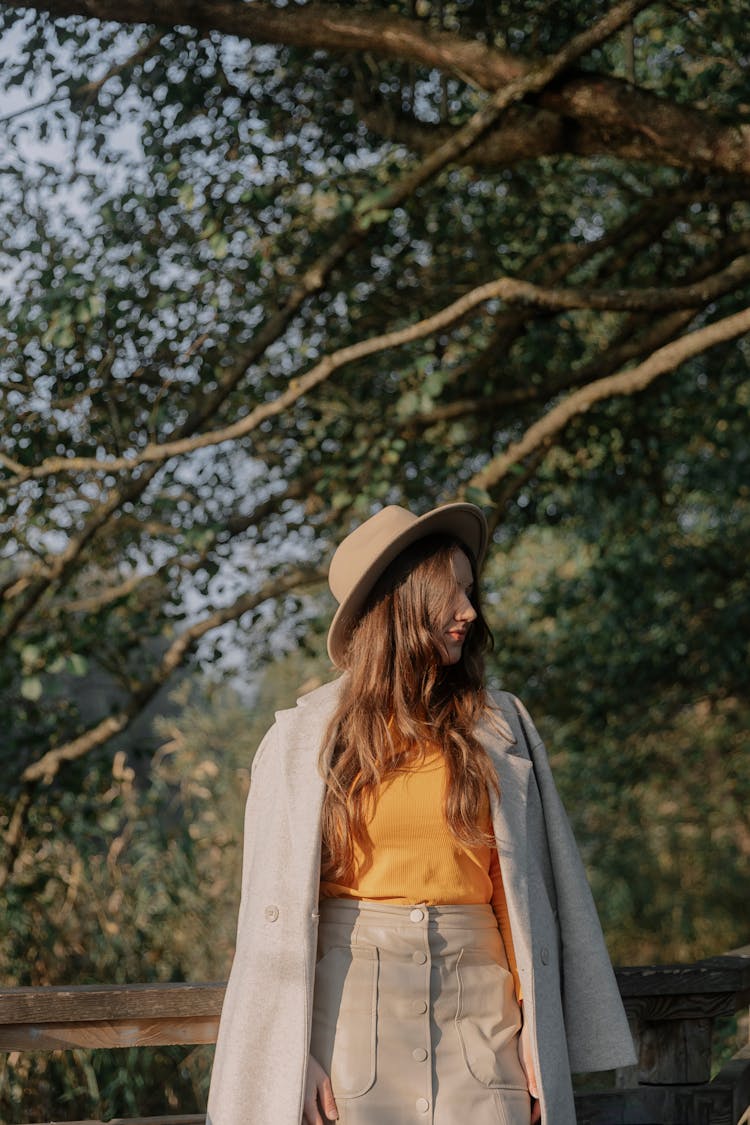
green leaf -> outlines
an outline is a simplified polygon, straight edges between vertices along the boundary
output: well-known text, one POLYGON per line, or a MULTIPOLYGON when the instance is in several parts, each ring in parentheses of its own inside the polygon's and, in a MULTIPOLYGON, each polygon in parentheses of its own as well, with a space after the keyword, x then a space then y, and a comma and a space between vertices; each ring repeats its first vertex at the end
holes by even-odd
MULTIPOLYGON (((367 194, 360 198, 353 209, 357 215, 364 215, 374 210, 378 209, 379 204, 390 197, 391 190, 390 186, 367 194)), ((389 215, 391 211, 385 211, 381 209, 377 213, 389 215)))
POLYGON ((24 666, 28 667, 32 667, 37 664, 41 655, 41 650, 40 646, 33 644, 25 644, 21 650, 21 659, 24 666))
POLYGON ((38 677, 27 677, 22 680, 21 685, 21 694, 27 701, 36 702, 41 698, 43 691, 42 680, 38 677))
POLYGON ((80 677, 86 675, 89 666, 86 658, 79 653, 73 653, 68 658, 67 663, 69 671, 74 675, 80 677))
POLYGON ((195 191, 192 184, 188 183, 182 185, 178 192, 178 200, 182 207, 189 211, 192 210, 195 204, 195 191))
POLYGON ((225 233, 220 231, 209 238, 208 243, 210 249, 217 260, 221 260, 225 258, 228 252, 228 239, 225 233))
POLYGON ((418 411, 420 407, 420 395, 415 391, 410 390, 401 395, 396 404, 396 414, 399 419, 405 419, 418 411))
POLYGON ((331 506, 336 510, 340 510, 349 506, 352 502, 352 496, 348 493, 344 491, 336 491, 331 498, 331 506))
POLYGON ((388 221, 391 215, 391 211, 380 209, 376 209, 363 214, 359 221, 359 225, 362 230, 368 230, 372 225, 388 221))
POLYGON ((485 489, 473 486, 468 486, 465 491, 465 497, 468 502, 474 504, 479 507, 484 507, 491 508, 495 505, 488 491, 485 489))

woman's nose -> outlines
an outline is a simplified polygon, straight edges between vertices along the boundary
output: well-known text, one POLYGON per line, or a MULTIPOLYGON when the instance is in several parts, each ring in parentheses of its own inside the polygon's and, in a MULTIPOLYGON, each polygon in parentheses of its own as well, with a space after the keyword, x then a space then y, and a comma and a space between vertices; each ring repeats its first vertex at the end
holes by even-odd
POLYGON ((463 594, 460 602, 455 614, 456 619, 465 622, 473 622, 477 616, 477 612, 468 596, 463 594))

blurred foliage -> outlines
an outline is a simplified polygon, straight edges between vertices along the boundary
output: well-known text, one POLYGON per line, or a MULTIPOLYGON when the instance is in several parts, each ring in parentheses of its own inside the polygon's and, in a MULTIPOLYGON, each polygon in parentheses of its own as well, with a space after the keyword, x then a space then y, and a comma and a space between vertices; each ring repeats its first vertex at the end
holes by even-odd
MULTIPOLYGON (((179 719, 156 720, 164 742, 149 761, 134 751, 116 753, 110 769, 89 770, 78 793, 55 787, 34 804, 28 833, 42 845, 24 852, 7 894, 0 933, 1 975, 7 985, 41 985, 225 979, 231 962, 240 883, 242 815, 253 754, 267 718, 226 686, 207 694, 183 683, 176 701, 181 707, 179 719)), ((138 1115, 200 1102, 210 1067, 210 1048, 78 1051, 9 1056, 0 1079, 0 1114, 3 1120, 40 1120, 63 1108, 67 1117, 138 1115)))
POLYGON ((508 536, 488 567, 491 618, 497 642, 493 676, 525 698, 551 750, 558 779, 584 851, 613 957, 618 964, 693 959, 748 943, 750 907, 745 890, 750 872, 750 763, 747 733, 750 722, 746 685, 750 654, 750 610, 746 562, 750 548, 750 495, 744 482, 725 483, 744 464, 747 453, 746 380, 741 380, 717 407, 711 428, 699 436, 692 427, 700 391, 700 370, 686 374, 670 413, 670 427, 643 453, 651 422, 642 403, 634 406, 642 424, 637 439, 614 426, 592 432, 591 460, 597 461, 597 494, 589 490, 586 468, 563 488, 552 473, 535 488, 536 524, 519 537, 508 536))
MULTIPOLYGON (((2 7, 0 206, 0 748, 5 911, 0 940, 0 970, 8 983, 206 979, 227 972, 236 908, 241 810, 252 752, 275 707, 290 705, 300 684, 329 676, 322 635, 332 604, 320 579, 333 542, 384 502, 404 502, 419 511, 467 491, 497 522, 485 578, 497 645, 490 677, 526 700, 545 738, 583 849, 615 961, 691 959, 748 941, 748 703, 748 339, 712 348, 637 394, 597 403, 488 492, 471 491, 473 477, 579 386, 648 359, 661 345, 750 304, 746 276, 685 310, 561 310, 493 301, 429 337, 349 363, 248 434, 131 468, 106 464, 157 444, 223 430, 294 390, 316 362, 344 346, 415 323, 482 283, 506 274, 541 286, 668 293, 716 273, 749 251, 746 140, 750 95, 746 12, 739 0, 689 10, 658 3, 507 117, 527 139, 556 114, 559 144, 522 156, 511 146, 446 168, 392 211, 382 209, 388 188, 448 131, 463 125, 485 96, 462 66, 438 70, 371 49, 327 52, 180 27, 136 28, 2 7), (157 749, 136 722, 182 667, 213 672, 180 693, 157 749), (583 91, 588 77, 601 81, 601 99, 560 111, 569 84, 583 91), (693 150, 671 123, 677 110, 694 115, 693 150), (656 98, 665 115, 640 117, 636 94, 656 98), (215 696, 220 675, 231 677, 241 696, 215 696), (40 780, 34 764, 71 746, 40 780), (621 110, 603 102, 615 82, 621 110)), ((200 1104, 210 1053, 199 1050, 13 1058, 2 1073, 0 1113, 34 1116, 141 1113, 200 1104)), ((347 4, 351 16, 395 14, 525 67, 553 51, 606 10, 601 0, 550 7, 535 0, 403 5, 347 4)))

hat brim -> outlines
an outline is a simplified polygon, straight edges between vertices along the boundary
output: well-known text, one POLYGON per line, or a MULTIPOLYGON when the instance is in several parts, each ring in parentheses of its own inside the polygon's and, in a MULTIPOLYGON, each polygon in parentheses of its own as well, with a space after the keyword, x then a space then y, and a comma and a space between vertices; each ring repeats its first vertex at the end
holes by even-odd
POLYGON ((414 523, 394 537, 366 569, 336 611, 329 630, 327 644, 328 653, 334 665, 343 669, 345 655, 352 630, 360 617, 373 587, 389 565, 404 550, 419 540, 433 534, 446 534, 454 537, 467 547, 477 566, 481 565, 487 547, 488 533, 487 522, 480 508, 472 504, 454 503, 439 507, 416 519, 414 523))

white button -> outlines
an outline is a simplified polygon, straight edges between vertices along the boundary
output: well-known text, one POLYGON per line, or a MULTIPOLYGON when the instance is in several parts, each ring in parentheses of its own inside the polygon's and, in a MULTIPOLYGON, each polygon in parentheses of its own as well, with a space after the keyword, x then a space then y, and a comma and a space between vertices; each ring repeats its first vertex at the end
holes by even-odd
POLYGON ((549 960, 549 949, 543 946, 540 952, 540 956, 541 960, 544 965, 548 964, 549 960))
POLYGON ((275 922, 279 916, 279 909, 274 905, 267 905, 264 911, 265 919, 270 922, 275 922))
POLYGON ((412 956, 414 963, 421 965, 425 964, 427 960, 427 957, 425 953, 420 951, 415 951, 412 956))
POLYGON ((427 1004, 422 1001, 416 1000, 412 1002, 411 1009, 412 1013, 417 1014, 424 1014, 427 1010, 427 1004))
POLYGON ((424 916, 424 912, 418 908, 414 908, 410 913, 410 920, 415 923, 423 920, 424 916))
POLYGON ((425 1061, 428 1057, 428 1053, 426 1049, 422 1048, 417 1048, 412 1051, 412 1056, 415 1061, 425 1061))
POLYGON ((418 1098, 415 1103, 417 1111, 421 1113, 426 1113, 429 1109, 429 1101, 424 1098, 418 1098))

